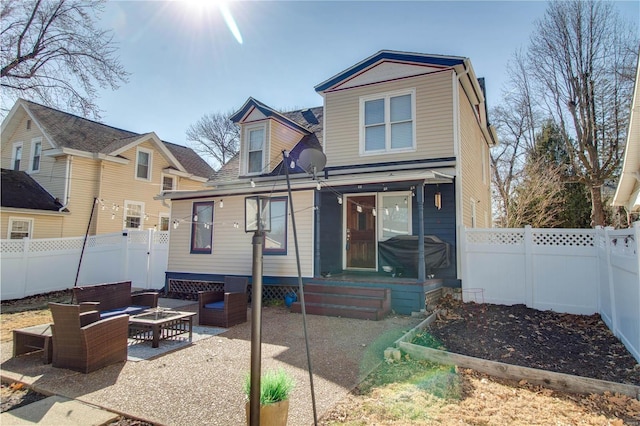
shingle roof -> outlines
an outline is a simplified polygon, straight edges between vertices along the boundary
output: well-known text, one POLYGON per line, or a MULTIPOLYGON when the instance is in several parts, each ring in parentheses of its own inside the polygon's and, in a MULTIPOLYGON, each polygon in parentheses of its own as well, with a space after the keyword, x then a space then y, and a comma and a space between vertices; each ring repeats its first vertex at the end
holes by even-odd
MULTIPOLYGON (((299 152, 308 147, 322 149, 323 131, 323 107, 315 107, 288 112, 278 113, 282 116, 307 130, 311 133, 302 137, 291 151, 292 156, 296 158, 299 152)), ((212 177, 210 181, 213 183, 221 183, 235 181, 238 179, 240 167, 240 155, 237 154, 218 170, 212 177)), ((281 161, 270 174, 265 176, 272 176, 279 175, 282 165, 281 161)), ((301 173, 304 171, 297 168, 289 172, 291 173, 301 173)))
POLYGON ((57 211, 63 206, 54 197, 43 188, 30 176, 26 172, 7 169, 1 169, 1 186, 0 203, 3 208, 17 208, 52 211, 57 211))
MULTIPOLYGON (((35 103, 30 101, 22 100, 46 133, 50 136, 58 148, 69 148, 94 153, 101 153, 108 154, 127 145, 144 135, 129 131, 116 128, 35 103)), ((200 177, 209 178, 213 172, 212 168, 198 155, 190 148, 162 141, 168 149, 181 164, 187 172, 200 177)))

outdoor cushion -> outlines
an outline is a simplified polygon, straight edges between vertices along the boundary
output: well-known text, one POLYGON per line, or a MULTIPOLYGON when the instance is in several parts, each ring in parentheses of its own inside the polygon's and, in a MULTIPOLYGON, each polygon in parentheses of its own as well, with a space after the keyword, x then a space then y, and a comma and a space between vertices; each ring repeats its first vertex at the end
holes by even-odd
POLYGON ((204 305, 204 308, 209 309, 220 309, 218 310, 224 309, 224 301, 219 301, 217 302, 209 303, 204 305))
POLYGON ((101 312, 100 315, 101 319, 107 318, 118 315, 124 314, 131 315, 135 315, 140 313, 145 310, 151 308, 148 306, 128 306, 128 307, 113 309, 101 312))

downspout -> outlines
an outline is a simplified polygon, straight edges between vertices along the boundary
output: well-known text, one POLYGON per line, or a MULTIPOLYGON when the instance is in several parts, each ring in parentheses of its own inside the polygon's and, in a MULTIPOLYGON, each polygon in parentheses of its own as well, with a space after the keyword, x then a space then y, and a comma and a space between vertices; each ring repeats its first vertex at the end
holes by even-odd
POLYGON ((68 155, 66 160, 67 164, 65 176, 65 186, 64 193, 63 197, 65 201, 63 206, 59 208, 58 212, 62 212, 65 208, 66 209, 69 204, 70 196, 70 185, 71 185, 70 181, 72 173, 71 174, 72 162, 72 156, 68 155))

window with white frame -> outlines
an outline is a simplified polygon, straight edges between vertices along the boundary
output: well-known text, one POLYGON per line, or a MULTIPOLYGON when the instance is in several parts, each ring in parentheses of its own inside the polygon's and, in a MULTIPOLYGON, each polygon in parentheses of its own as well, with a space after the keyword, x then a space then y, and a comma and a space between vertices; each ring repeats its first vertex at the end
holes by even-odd
POLYGON ((170 218, 168 214, 164 213, 160 213, 159 218, 159 230, 162 231, 167 231, 169 230, 169 226, 170 218))
POLYGON ((23 143, 21 142, 17 142, 13 144, 12 164, 13 170, 18 171, 20 170, 20 166, 22 157, 23 143))
POLYGON ((164 175, 162 175, 162 190, 165 191, 171 191, 175 189, 175 180, 176 180, 174 176, 164 175))
POLYGON ((264 168, 264 154, 266 142, 266 125, 260 125, 260 126, 248 128, 246 134, 247 160, 247 174, 258 174, 262 172, 264 168))
POLYGON ((287 255, 287 197, 275 197, 270 199, 271 226, 271 230, 265 234, 265 239, 263 251, 265 255, 287 255))
POLYGON ((402 235, 411 235, 411 221, 412 213, 411 208, 412 192, 392 192, 379 195, 379 205, 377 217, 379 218, 379 240, 384 241, 395 236, 402 235))
POLYGON ((371 154, 398 151, 410 151, 415 149, 415 128, 414 124, 415 106, 415 90, 411 90, 364 97, 360 99, 361 134, 360 149, 361 154, 371 154))
POLYGON ((124 227, 127 229, 142 229, 142 222, 144 214, 144 203, 140 202, 130 201, 125 201, 124 216, 124 227))
POLYGON ((42 147, 42 143, 40 138, 32 140, 31 146, 31 166, 30 168, 31 172, 38 172, 40 169, 41 153, 42 147))
POLYGON ((32 233, 33 225, 33 219, 23 218, 16 218, 10 217, 8 224, 8 239, 17 239, 30 238, 32 233))
POLYGON ((138 148, 136 158, 136 178, 146 180, 151 180, 152 153, 152 151, 142 148, 138 148))

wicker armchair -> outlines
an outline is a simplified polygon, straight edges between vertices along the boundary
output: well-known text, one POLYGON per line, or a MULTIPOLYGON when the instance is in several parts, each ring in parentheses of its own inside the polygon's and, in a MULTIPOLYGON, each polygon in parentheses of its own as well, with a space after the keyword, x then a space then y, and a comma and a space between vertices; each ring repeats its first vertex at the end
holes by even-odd
POLYGON ((122 315, 100 320, 100 313, 96 310, 85 312, 86 306, 54 303, 48 303, 53 319, 52 333, 53 347, 53 356, 52 363, 53 367, 64 368, 87 373, 127 359, 128 315, 122 315))
POLYGON ((247 315, 248 295, 247 291, 248 283, 248 278, 244 277, 225 277, 224 282, 224 291, 206 291, 198 293, 199 303, 199 325, 210 325, 227 328, 247 321, 247 315))

